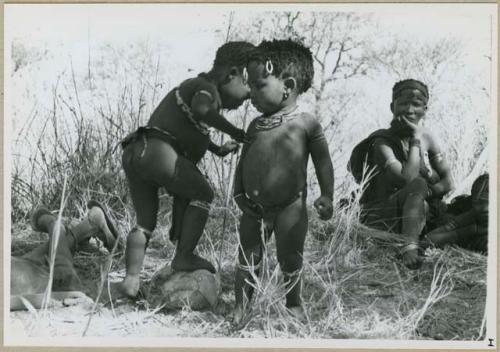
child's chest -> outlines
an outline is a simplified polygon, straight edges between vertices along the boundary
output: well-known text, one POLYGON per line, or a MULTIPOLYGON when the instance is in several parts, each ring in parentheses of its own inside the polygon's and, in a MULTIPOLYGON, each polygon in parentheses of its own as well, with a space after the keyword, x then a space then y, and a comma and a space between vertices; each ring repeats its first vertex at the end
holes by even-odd
POLYGON ((273 151, 280 150, 284 151, 301 149, 301 147, 306 145, 306 141, 307 137, 306 132, 299 122, 291 121, 269 129, 264 129, 254 128, 249 132, 248 136, 250 140, 250 145, 249 152, 252 150, 266 153, 273 151))

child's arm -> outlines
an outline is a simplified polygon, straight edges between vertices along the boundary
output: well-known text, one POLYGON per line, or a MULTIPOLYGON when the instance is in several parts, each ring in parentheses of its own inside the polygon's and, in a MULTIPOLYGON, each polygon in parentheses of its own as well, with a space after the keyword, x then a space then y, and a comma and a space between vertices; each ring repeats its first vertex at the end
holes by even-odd
POLYGON ((322 220, 327 220, 331 218, 333 214, 333 205, 334 172, 329 150, 328 145, 324 136, 322 128, 318 121, 312 119, 308 121, 308 146, 315 169, 321 192, 321 196, 314 202, 314 204, 322 220))
POLYGON ((218 106, 209 92, 203 90, 194 95, 191 102, 191 109, 196 119, 201 120, 213 127, 231 136, 231 137, 239 142, 243 142, 245 138, 245 134, 243 130, 236 127, 218 113, 218 106))
MULTIPOLYGON (((234 199, 241 211, 258 218, 260 218, 259 209, 254 203, 250 201, 246 195, 243 183, 242 170, 242 164, 247 152, 248 148, 248 144, 244 144, 242 149, 238 163, 236 167, 235 174, 233 196, 234 199)), ((253 124, 251 123, 248 129, 249 132, 253 125, 253 124)))
POLYGON ((432 168, 439 174, 440 178, 439 182, 436 183, 429 186, 431 190, 432 197, 440 197, 452 190, 453 186, 453 182, 449 166, 444 158, 440 147, 435 139, 430 132, 425 132, 425 138, 428 144, 428 148, 429 160, 432 168))
POLYGON ((237 142, 233 141, 232 140, 225 143, 221 146, 217 145, 210 140, 209 142, 208 149, 209 151, 218 156, 223 157, 230 153, 232 153, 236 152, 239 148, 239 146, 237 142))

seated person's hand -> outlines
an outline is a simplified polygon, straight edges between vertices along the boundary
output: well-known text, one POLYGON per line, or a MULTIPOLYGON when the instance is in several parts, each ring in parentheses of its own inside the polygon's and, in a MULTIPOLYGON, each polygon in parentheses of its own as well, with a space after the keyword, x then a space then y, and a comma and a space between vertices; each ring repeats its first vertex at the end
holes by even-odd
POLYGON ((238 206, 242 212, 254 217, 258 218, 262 218, 262 213, 260 207, 246 196, 245 193, 239 193, 234 196, 234 199, 238 206))
POLYGON ((331 198, 327 196, 321 196, 314 202, 314 206, 318 212, 320 219, 324 220, 328 220, 332 217, 333 213, 333 207, 332 202, 333 202, 331 198))
POLYGON ((225 143, 221 146, 217 155, 223 157, 229 154, 229 153, 233 153, 237 151, 239 148, 239 144, 235 141, 232 140, 225 143))

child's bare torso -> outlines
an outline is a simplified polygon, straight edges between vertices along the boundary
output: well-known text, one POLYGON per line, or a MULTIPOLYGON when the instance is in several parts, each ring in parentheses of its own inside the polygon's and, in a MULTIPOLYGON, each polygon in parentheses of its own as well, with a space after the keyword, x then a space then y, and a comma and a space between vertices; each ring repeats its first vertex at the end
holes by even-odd
POLYGON ((307 177, 307 165, 309 153, 307 145, 307 123, 301 114, 291 120, 271 129, 265 130, 256 129, 254 124, 248 131, 248 136, 252 141, 242 162, 242 176, 245 193, 253 200, 265 207, 279 206, 288 202, 305 188, 307 177))

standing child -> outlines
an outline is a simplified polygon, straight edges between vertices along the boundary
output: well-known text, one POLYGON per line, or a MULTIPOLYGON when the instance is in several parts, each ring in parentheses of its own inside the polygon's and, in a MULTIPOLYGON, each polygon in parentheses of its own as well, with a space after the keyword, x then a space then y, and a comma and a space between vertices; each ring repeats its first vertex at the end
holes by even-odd
POLYGON ((246 133, 250 143, 244 145, 235 178, 234 198, 242 212, 239 230, 240 239, 239 258, 235 281, 235 292, 236 304, 234 318, 238 324, 244 312, 244 296, 250 299, 253 290, 249 282, 253 274, 257 274, 265 242, 261 238, 261 223, 265 225, 267 234, 275 233, 278 259, 287 286, 286 305, 294 315, 302 316, 300 272, 302 265, 303 246, 308 226, 306 202, 308 158, 311 154, 322 194, 314 203, 321 219, 326 220, 332 217, 333 209, 332 205, 334 177, 332 164, 327 144, 321 125, 315 118, 298 107, 296 101, 298 96, 310 88, 314 74, 312 56, 310 50, 290 39, 261 43, 249 61, 248 70, 252 103, 262 115, 251 122, 246 133))
POLYGON ((234 109, 241 105, 249 96, 249 89, 243 77, 244 68, 250 52, 254 49, 254 45, 244 42, 229 42, 218 48, 212 70, 185 81, 168 93, 153 113, 146 127, 141 127, 122 142, 123 151, 122 164, 125 171, 137 219, 137 224, 128 235, 126 251, 126 276, 119 286, 121 293, 133 298, 137 295, 140 284, 139 276, 148 242, 156 226, 159 200, 158 192, 160 187, 165 187, 174 197, 170 238, 177 243, 176 252, 171 265, 174 270, 189 271, 204 269, 215 272, 214 266, 208 261, 193 253, 205 226, 214 194, 209 184, 196 165, 208 150, 221 157, 237 150, 238 146, 233 140, 221 146, 214 145, 209 138, 208 125, 218 129, 241 143, 244 139, 244 131, 235 127, 220 114, 221 109, 234 109))

